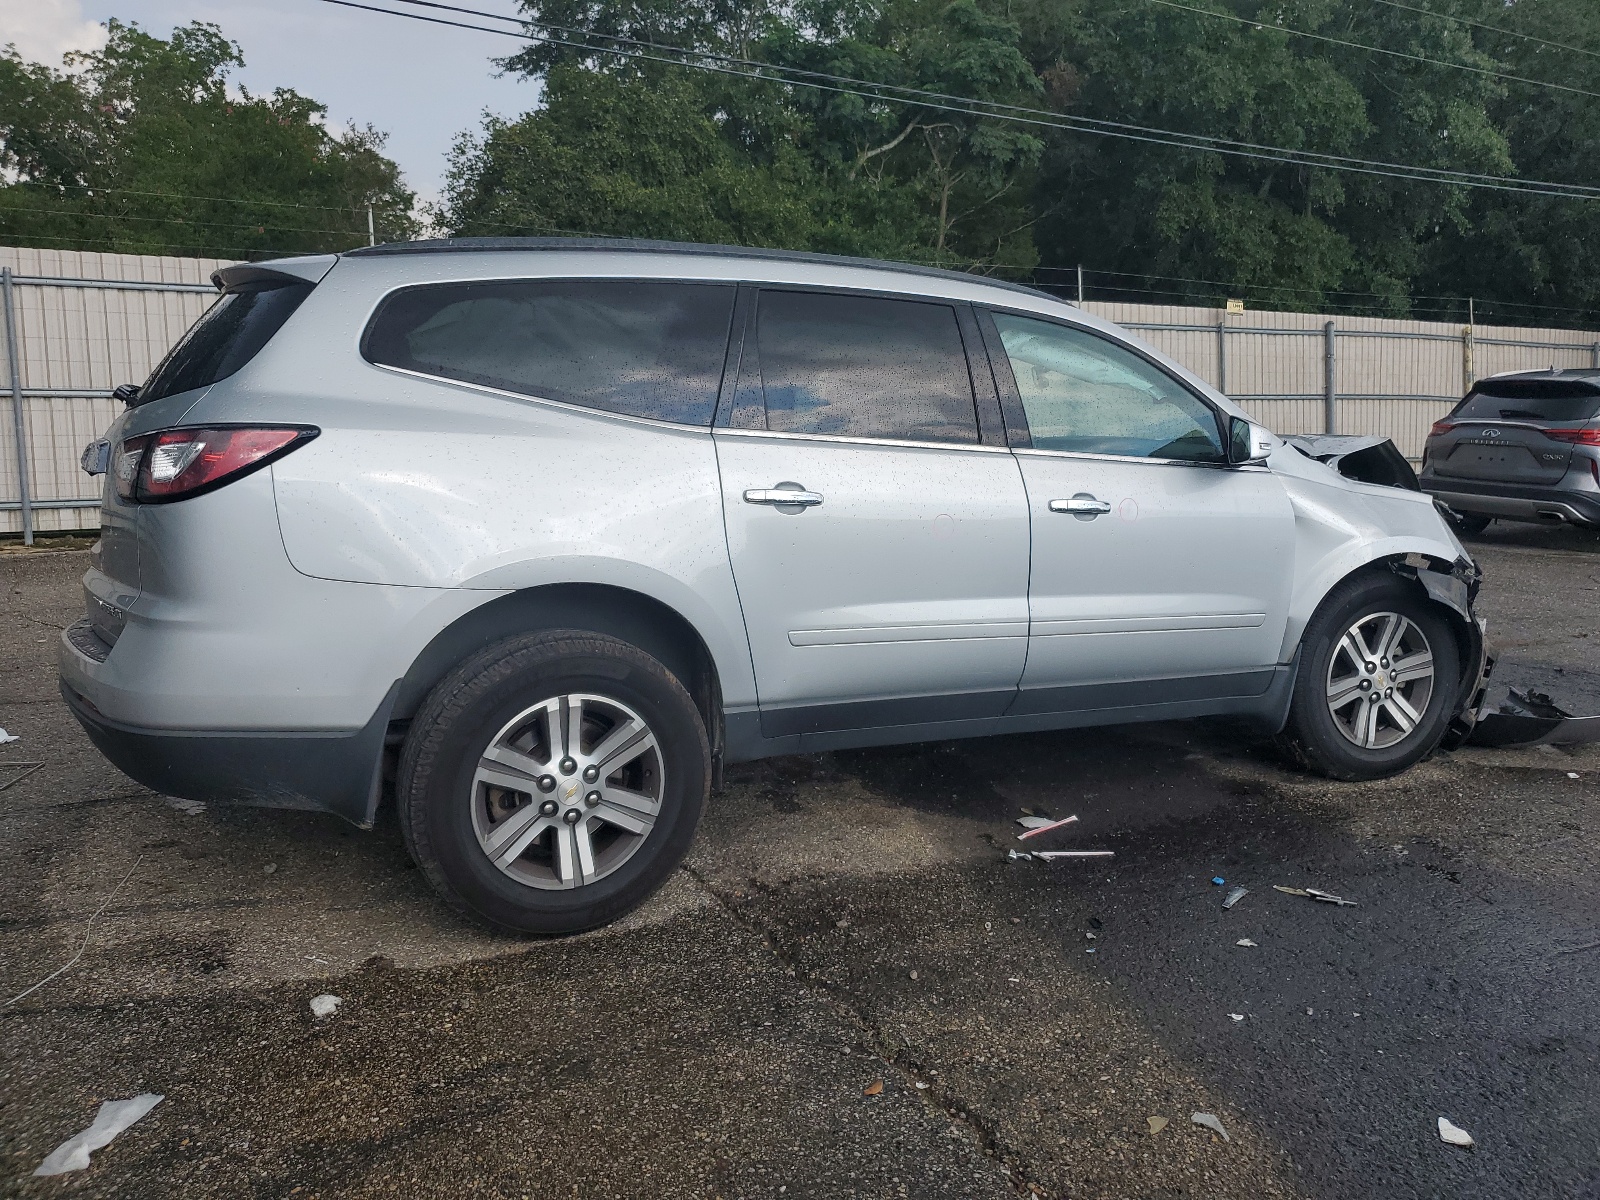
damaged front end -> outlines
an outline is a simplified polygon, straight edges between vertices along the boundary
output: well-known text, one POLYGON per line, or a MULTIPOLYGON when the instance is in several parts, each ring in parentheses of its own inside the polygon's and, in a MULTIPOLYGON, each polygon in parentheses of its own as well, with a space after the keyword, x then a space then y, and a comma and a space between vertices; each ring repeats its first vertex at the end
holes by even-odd
POLYGON ((1475 614, 1473 607, 1482 579, 1481 569, 1467 556, 1460 556, 1446 569, 1441 562, 1419 554, 1409 554, 1390 565, 1396 574, 1419 583, 1433 601, 1454 611, 1461 620, 1463 672, 1458 693, 1461 698, 1441 744, 1447 749, 1455 749, 1471 739, 1481 716, 1495 659, 1488 652, 1484 620, 1475 614))

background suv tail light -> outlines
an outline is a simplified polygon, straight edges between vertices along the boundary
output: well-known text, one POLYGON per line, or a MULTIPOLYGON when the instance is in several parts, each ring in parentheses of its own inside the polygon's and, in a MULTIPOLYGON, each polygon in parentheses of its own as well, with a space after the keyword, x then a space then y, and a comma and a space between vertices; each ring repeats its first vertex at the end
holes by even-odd
POLYGON ((135 502, 165 502, 189 498, 225 485, 271 462, 318 435, 319 429, 308 426, 223 427, 170 429, 127 439, 118 447, 113 464, 118 495, 135 502))
POLYGON ((1543 431, 1547 437, 1555 440, 1582 445, 1600 446, 1600 428, 1578 428, 1574 429, 1547 429, 1543 431))
POLYGON ((1445 434, 1454 428, 1454 423, 1446 421, 1440 421, 1434 423, 1431 427, 1429 433, 1429 437, 1445 434))

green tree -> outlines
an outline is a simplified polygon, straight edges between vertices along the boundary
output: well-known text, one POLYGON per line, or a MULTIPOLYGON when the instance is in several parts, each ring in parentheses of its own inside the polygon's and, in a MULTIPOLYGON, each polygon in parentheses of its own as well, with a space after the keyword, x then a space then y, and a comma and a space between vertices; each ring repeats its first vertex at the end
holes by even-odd
POLYGON ((228 74, 244 60, 216 26, 198 22, 176 30, 166 41, 113 19, 104 51, 68 56, 67 71, 22 61, 11 46, 0 54, 0 168, 14 181, 0 187, 0 242, 125 252, 247 257, 344 249, 366 241, 366 209, 371 204, 381 237, 392 239, 414 235, 413 199, 393 162, 382 154, 384 134, 353 127, 336 136, 324 128, 325 107, 286 88, 265 97, 228 92, 228 74))

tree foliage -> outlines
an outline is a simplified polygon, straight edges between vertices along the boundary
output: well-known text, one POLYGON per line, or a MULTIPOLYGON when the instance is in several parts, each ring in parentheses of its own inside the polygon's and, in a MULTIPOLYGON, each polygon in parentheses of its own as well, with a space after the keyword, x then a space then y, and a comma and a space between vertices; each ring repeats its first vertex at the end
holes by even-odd
POLYGON ((243 62, 239 49, 214 26, 198 22, 178 29, 166 41, 113 19, 103 51, 68 56, 65 70, 25 62, 8 46, 0 61, 0 242, 120 252, 239 257, 345 249, 366 240, 366 207, 372 204, 380 233, 392 239, 414 233, 413 196, 402 185, 397 167, 381 153, 385 136, 370 128, 331 133, 324 127, 325 107, 286 88, 264 97, 229 88, 228 74, 243 62))
MULTIPOLYGON (((1061 283, 1083 263, 1100 293, 1189 301, 1241 294, 1257 305, 1454 316, 1468 294, 1501 319, 1574 320, 1600 310, 1600 202, 1518 195, 1292 164, 1273 156, 1244 158, 907 106, 835 90, 781 84, 537 41, 505 65, 544 82, 542 107, 514 121, 495 121, 457 146, 441 220, 458 233, 574 232, 686 238, 864 253, 947 263, 1061 283)), ((532 26, 571 43, 595 32, 635 40, 634 50, 668 46, 1112 122, 1384 162, 1596 186, 1600 106, 1593 97, 1505 79, 1516 75, 1600 93, 1600 55, 1541 45, 1513 33, 1600 53, 1600 7, 1588 0, 1188 0, 901 0, 521 0, 532 26)))

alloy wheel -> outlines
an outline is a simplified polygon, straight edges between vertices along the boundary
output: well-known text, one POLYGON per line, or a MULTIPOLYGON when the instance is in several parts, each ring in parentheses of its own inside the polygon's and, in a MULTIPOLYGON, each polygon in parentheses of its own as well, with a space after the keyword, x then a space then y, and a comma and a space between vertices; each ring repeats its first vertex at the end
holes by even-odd
POLYGON ((481 754, 473 776, 470 799, 474 831, 481 849, 498 870, 526 885, 546 889, 569 889, 591 884, 615 872, 644 845, 659 815, 665 779, 658 738, 637 712, 613 698, 577 692, 547 699, 520 712, 498 731, 481 754))
POLYGON ((1425 636, 1415 623, 1400 613, 1381 612, 1363 615, 1350 626, 1337 643, 1328 668, 1326 684, 1327 706, 1337 728, 1347 740, 1367 750, 1388 749, 1408 737, 1422 721, 1434 689, 1434 655, 1425 636))

